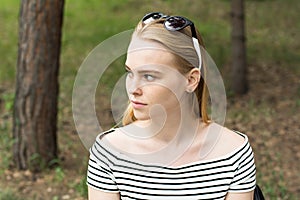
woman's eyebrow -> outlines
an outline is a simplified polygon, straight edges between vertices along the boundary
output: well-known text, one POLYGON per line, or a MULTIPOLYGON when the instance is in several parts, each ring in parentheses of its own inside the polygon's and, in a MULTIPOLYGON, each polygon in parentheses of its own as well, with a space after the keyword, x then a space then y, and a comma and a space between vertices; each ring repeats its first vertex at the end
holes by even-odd
MULTIPOLYGON (((160 70, 150 69, 139 69, 135 70, 140 74, 149 73, 161 74, 163 72, 158 71, 160 70)), ((125 65, 125 69, 129 71, 131 71, 131 68, 129 66, 125 65)))
POLYGON ((161 72, 156 70, 140 69, 142 70, 138 70, 136 71, 140 74, 150 73, 155 74, 161 74, 161 72))
POLYGON ((130 71, 131 70, 129 66, 125 65, 125 69, 130 71))

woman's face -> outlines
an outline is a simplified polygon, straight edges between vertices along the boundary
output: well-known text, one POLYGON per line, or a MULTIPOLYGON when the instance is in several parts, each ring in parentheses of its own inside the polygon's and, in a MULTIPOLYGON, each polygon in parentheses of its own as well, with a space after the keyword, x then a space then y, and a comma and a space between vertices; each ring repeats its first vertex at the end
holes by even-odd
POLYGON ((153 117, 163 117, 160 115, 165 114, 168 116, 172 113, 179 113, 175 111, 180 111, 180 107, 186 93, 186 86, 188 82, 187 78, 176 69, 176 64, 174 61, 174 55, 170 53, 162 46, 151 41, 140 40, 131 42, 128 50, 126 63, 125 63, 127 72, 126 85, 127 93, 134 112, 134 116, 139 120, 147 120, 153 117))

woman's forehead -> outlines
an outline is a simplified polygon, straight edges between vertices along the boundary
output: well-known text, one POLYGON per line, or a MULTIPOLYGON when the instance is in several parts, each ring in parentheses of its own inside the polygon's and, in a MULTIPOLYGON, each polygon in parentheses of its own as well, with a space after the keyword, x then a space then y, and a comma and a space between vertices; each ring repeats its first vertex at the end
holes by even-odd
POLYGON ((126 63, 127 66, 132 67, 146 65, 152 64, 155 65, 165 65, 170 66, 174 64, 174 55, 161 45, 156 43, 157 42, 145 41, 141 41, 141 43, 134 41, 135 42, 131 43, 128 49, 126 63))

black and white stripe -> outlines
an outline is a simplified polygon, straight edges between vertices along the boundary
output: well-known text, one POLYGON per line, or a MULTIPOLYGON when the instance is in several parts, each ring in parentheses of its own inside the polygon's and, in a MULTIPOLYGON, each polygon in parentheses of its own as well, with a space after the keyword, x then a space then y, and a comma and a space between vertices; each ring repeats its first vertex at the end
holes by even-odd
POLYGON ((102 141, 98 137, 90 151, 90 158, 88 168, 88 172, 87 183, 90 187, 107 192, 116 192, 120 193, 122 199, 161 199, 168 200, 187 199, 191 200, 196 199, 225 199, 227 192, 247 192, 253 190, 256 182, 255 177, 255 167, 252 149, 249 143, 246 135, 240 133, 245 139, 244 144, 238 149, 231 153, 216 159, 199 161, 176 167, 144 163, 133 159, 110 148, 102 141))

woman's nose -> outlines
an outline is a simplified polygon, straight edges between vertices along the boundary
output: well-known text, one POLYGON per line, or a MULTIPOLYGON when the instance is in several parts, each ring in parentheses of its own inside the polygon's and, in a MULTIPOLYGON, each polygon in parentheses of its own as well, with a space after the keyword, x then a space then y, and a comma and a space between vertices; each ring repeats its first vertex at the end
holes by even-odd
POLYGON ((131 80, 127 80, 126 83, 127 90, 129 94, 136 95, 141 95, 142 93, 142 88, 140 82, 136 79, 129 79, 131 80))
POLYGON ((142 95, 142 89, 139 87, 136 88, 130 93, 135 96, 139 96, 142 95))

